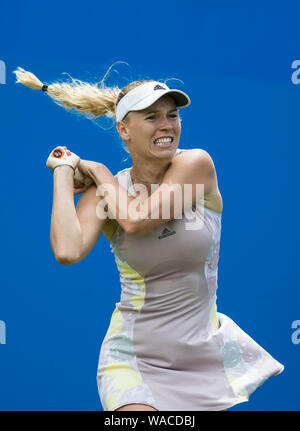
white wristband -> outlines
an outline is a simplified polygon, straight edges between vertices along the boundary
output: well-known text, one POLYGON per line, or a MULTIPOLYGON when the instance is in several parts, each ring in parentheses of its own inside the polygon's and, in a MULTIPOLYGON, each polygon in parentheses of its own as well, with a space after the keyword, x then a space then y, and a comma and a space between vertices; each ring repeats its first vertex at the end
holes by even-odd
POLYGON ((73 169, 75 175, 75 168, 72 166, 68 164, 61 164, 57 165, 55 168, 54 166, 53 172, 54 174, 54 170, 58 167, 63 166, 68 166, 73 169))

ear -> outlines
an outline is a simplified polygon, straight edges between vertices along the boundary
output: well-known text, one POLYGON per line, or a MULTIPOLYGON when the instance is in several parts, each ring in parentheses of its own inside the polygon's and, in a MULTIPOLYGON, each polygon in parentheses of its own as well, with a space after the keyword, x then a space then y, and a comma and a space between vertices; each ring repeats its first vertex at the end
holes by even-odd
POLYGON ((128 128, 125 122, 121 121, 118 121, 116 126, 119 134, 122 140, 125 142, 129 141, 130 138, 128 128))

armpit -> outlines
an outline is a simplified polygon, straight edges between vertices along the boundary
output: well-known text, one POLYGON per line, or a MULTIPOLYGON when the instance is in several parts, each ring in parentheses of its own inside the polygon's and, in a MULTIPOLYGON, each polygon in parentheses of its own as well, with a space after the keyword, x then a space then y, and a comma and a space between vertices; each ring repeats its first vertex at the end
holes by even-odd
POLYGON ((102 231, 102 232, 109 242, 112 238, 118 226, 118 222, 114 219, 108 219, 102 231))

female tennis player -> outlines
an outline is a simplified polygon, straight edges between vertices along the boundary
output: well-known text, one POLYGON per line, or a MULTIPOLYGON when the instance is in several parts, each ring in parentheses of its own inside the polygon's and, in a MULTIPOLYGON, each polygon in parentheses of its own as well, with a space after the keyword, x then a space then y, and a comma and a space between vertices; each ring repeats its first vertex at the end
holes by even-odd
POLYGON ((31 74, 20 68, 16 73, 19 82, 34 88, 41 89, 67 109, 74 108, 83 113, 88 112, 96 117, 107 114, 115 115, 117 130, 132 158, 132 167, 119 171, 115 177, 101 162, 83 160, 66 147, 57 147, 50 154, 46 165, 53 171, 54 187, 51 227, 51 246, 57 261, 63 264, 74 264, 85 258, 93 248, 102 232, 109 241, 120 274, 121 296, 112 314, 109 326, 101 347, 97 375, 98 388, 103 409, 107 411, 134 410, 185 411, 224 410, 244 401, 267 379, 282 372, 284 367, 227 316, 217 311, 216 298, 221 227, 222 201, 213 160, 205 149, 178 149, 182 124, 177 110, 190 105, 190 99, 183 91, 169 88, 165 83, 150 80, 132 82, 123 89, 100 86, 81 82, 44 84, 31 74), (74 191, 74 172, 77 168, 93 183, 89 186, 76 182, 74 191), (82 193, 75 208, 74 193, 82 193), (191 225, 192 218, 198 222, 191 225))

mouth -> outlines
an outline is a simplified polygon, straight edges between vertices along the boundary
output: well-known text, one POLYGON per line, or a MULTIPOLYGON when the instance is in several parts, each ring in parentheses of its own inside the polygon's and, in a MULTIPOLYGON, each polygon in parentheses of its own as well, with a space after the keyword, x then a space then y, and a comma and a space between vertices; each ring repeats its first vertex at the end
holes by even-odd
POLYGON ((169 136, 164 136, 166 137, 161 137, 154 140, 153 143, 156 146, 162 148, 167 148, 171 147, 174 141, 174 138, 169 136))

